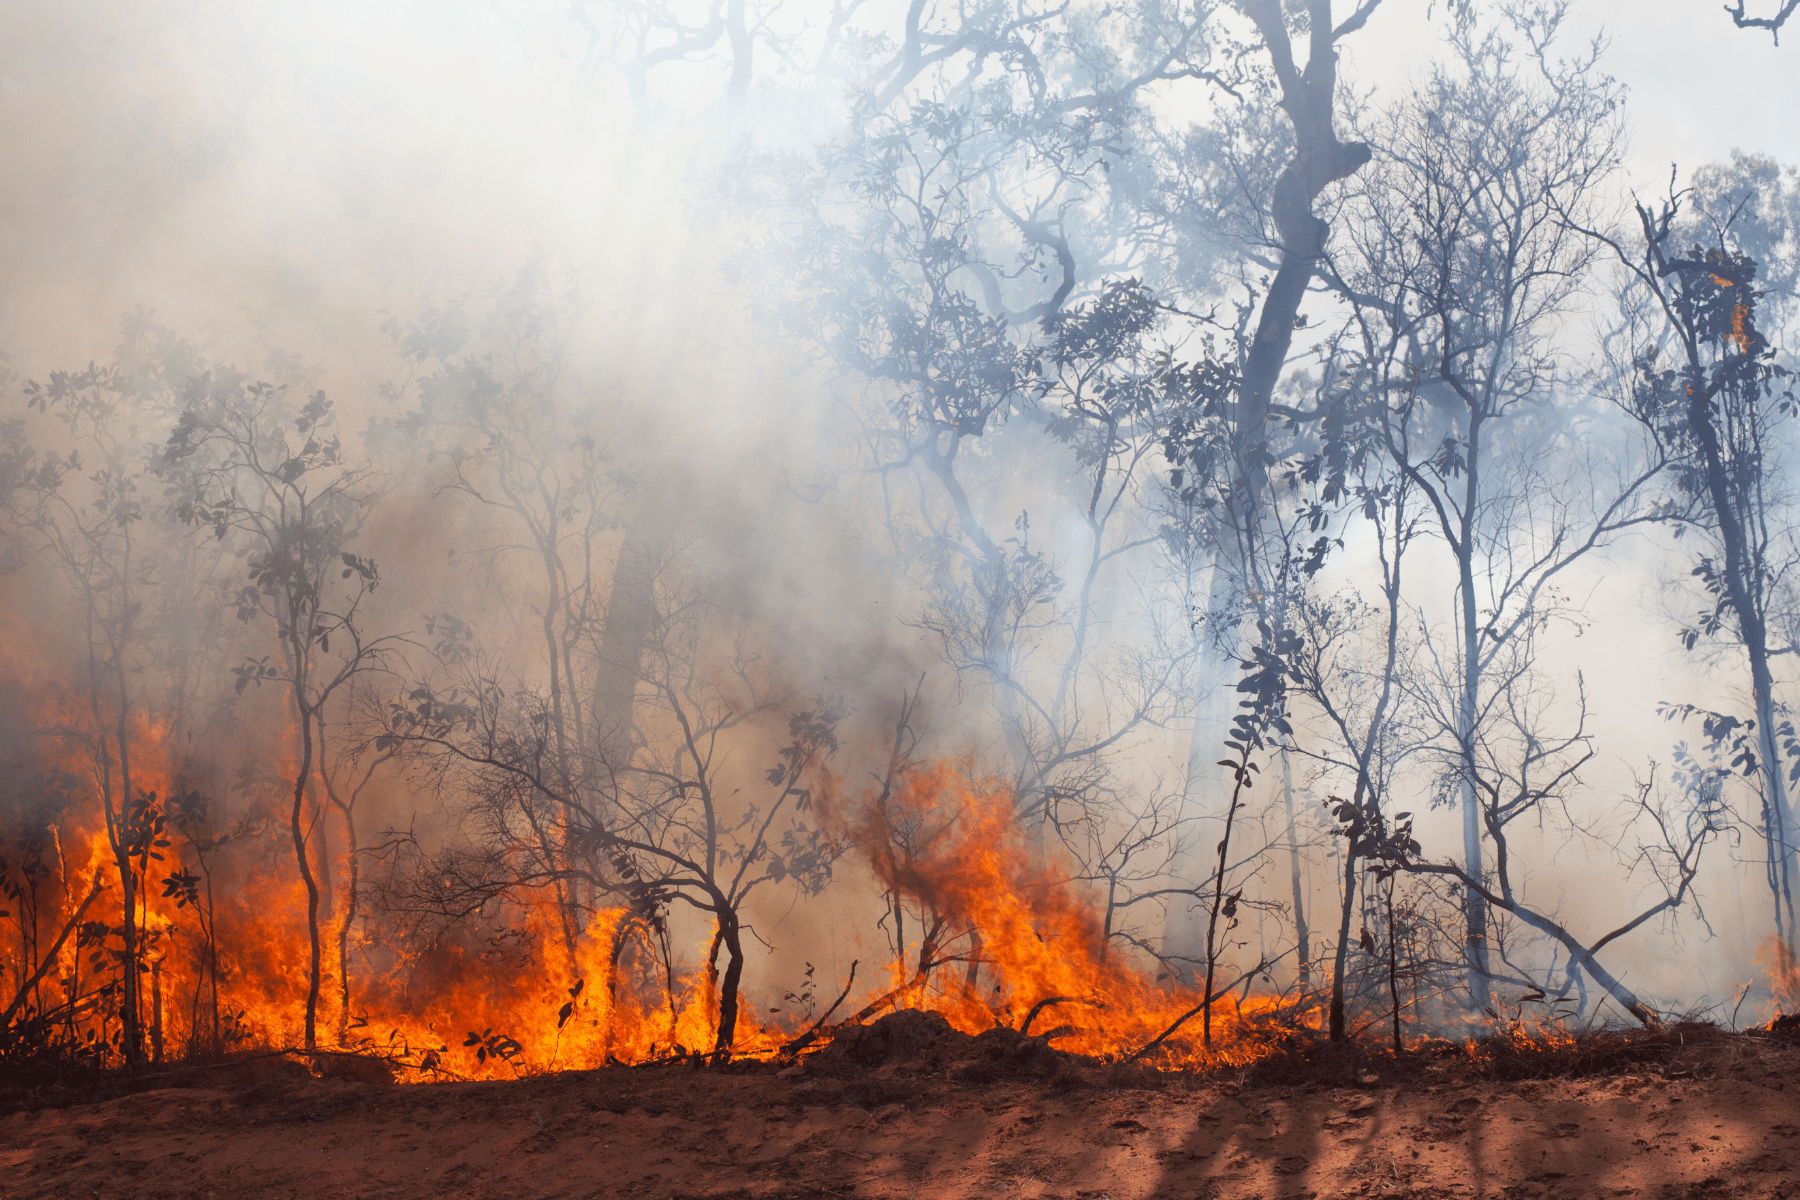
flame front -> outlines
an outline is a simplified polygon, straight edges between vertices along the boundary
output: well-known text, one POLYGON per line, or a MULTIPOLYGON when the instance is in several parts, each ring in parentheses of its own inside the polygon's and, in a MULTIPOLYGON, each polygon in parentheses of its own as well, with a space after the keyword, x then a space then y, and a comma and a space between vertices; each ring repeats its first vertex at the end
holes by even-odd
MULTIPOLYGON (((34 733, 18 756, 73 797, 56 819, 5 848, 12 897, 6 953, 15 1032, 34 1024, 103 1064, 122 1061, 125 1006, 136 1004, 148 1056, 161 1060, 300 1045, 309 975, 306 895, 287 839, 280 762, 262 786, 271 794, 229 826, 219 813, 193 809, 165 728, 138 718, 124 732, 141 835, 122 854, 117 750, 95 733, 95 712, 30 653, 30 632, 14 624, 2 689, 19 702, 34 733), (128 926, 138 966, 137 995, 126 988, 128 926), (112 788, 112 832, 103 797, 112 788)), ((677 975, 655 942, 671 932, 625 907, 599 909, 570 937, 554 895, 517 900, 475 934, 397 937, 347 894, 352 864, 321 803, 305 813, 308 853, 322 886, 320 1047, 378 1055, 404 1068, 401 1078, 504 1078, 538 1071, 653 1061, 712 1048, 718 1023, 716 983, 706 966, 677 975), (350 964, 347 1005, 339 961, 350 964)), ((1015 814, 1012 795, 954 761, 900 770, 888 792, 851 805, 827 786, 820 806, 888 894, 924 918, 923 935, 841 1011, 868 1019, 895 1007, 931 1008, 967 1034, 1004 1024, 1048 1037, 1058 1048, 1115 1060, 1133 1055, 1196 1010, 1193 989, 1148 972, 1110 946, 1104 911, 1015 814)), ((1200 1046, 1197 1021, 1186 1022, 1149 1060, 1165 1066, 1248 1059, 1303 1016, 1270 1000, 1232 996, 1214 1004, 1212 1047, 1200 1046)), ((772 1022, 754 994, 745 997, 733 1049, 737 1055, 775 1055, 799 1026, 772 1022)))
POLYGON ((916 902, 928 923, 915 959, 893 965, 894 1003, 934 1009, 967 1034, 1002 1024, 1049 1036, 1060 1049, 1116 1060, 1132 1056, 1178 1025, 1149 1060, 1171 1066, 1242 1062, 1265 1052, 1273 1039, 1312 1016, 1270 997, 1241 994, 1215 999, 1211 1047, 1201 1045, 1197 992, 1167 974, 1150 975, 1111 946, 1102 905, 1074 882, 1057 855, 1016 819, 1014 799, 1004 785, 972 776, 967 764, 942 761, 898 772, 891 786, 838 818, 889 892, 916 902))

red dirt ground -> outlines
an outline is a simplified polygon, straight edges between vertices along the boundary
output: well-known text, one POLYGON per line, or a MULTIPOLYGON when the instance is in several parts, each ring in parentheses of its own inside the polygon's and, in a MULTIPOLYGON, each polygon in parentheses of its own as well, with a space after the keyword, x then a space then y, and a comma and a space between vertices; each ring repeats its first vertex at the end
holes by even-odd
POLYGON ((1502 1080, 1483 1075, 1569 1069, 1569 1062, 1525 1059, 1471 1066, 1467 1056, 1301 1060, 1204 1077, 1161 1075, 1048 1056, 1034 1039, 966 1039, 833 1051, 782 1077, 771 1066, 722 1071, 664 1067, 561 1074, 516 1082, 406 1086, 316 1078, 282 1058, 187 1074, 177 1086, 67 1107, 22 1108, 0 1119, 0 1196, 24 1198, 450 1197, 805 1198, 1063 1197, 1072 1200, 1291 1200, 1344 1197, 1505 1197, 1800 1198, 1800 1048, 1707 1030, 1665 1039, 1656 1054, 1587 1056, 1588 1077, 1502 1080))

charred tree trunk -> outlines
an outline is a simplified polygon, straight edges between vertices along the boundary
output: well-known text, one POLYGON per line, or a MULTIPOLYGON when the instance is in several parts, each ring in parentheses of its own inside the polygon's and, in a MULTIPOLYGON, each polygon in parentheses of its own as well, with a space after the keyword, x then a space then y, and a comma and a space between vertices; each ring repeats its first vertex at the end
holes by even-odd
POLYGON ((1394 1053, 1398 1055, 1403 1052, 1401 1005, 1398 987, 1397 958, 1398 949, 1394 891, 1395 885, 1394 874, 1390 871, 1387 878, 1387 891, 1386 896, 1388 939, 1388 975, 1392 1005, 1392 1041, 1394 1053))
POLYGON ((612 1050, 617 1024, 617 1004, 619 989, 619 975, 623 958, 631 939, 639 924, 635 914, 628 914, 614 927, 607 959, 607 977, 605 983, 607 1002, 606 1024, 603 1030, 602 1063, 613 1061, 612 1050))
POLYGON ((321 985, 321 942, 319 926, 319 887, 311 867, 308 843, 302 822, 305 811, 306 782, 311 774, 314 748, 312 724, 313 714, 296 690, 296 702, 301 718, 301 761, 294 780, 290 822, 290 829, 297 866, 307 893, 307 923, 309 942, 309 974, 304 1020, 304 1047, 309 1050, 316 1048, 316 1018, 321 985))
POLYGON ((1346 846, 1338 934, 1333 965, 1329 1011, 1329 1037, 1332 1042, 1342 1042, 1346 1038, 1345 985, 1350 927, 1357 891, 1357 866, 1359 859, 1354 850, 1354 833, 1346 846))
POLYGON ((734 1040, 739 1010, 739 989, 744 963, 737 913, 728 906, 722 906, 718 916, 718 928, 714 947, 722 943, 726 953, 726 964, 720 980, 718 992, 718 1021, 713 1056, 715 1062, 722 1063, 729 1060, 734 1040))
POLYGON ((1282 747, 1283 793, 1286 812, 1286 836, 1290 859, 1290 881, 1296 933, 1298 980, 1303 991, 1310 988, 1311 979, 1310 960, 1310 930, 1307 922, 1301 863, 1298 845, 1296 812, 1294 805, 1290 756, 1286 744, 1282 747))
POLYGON ((347 850, 346 879, 346 895, 343 915, 338 927, 337 946, 340 1009, 338 1039, 340 1045, 347 1045, 351 1007, 350 972, 348 962, 348 942, 352 928, 359 915, 359 879, 360 875, 356 828, 352 811, 346 806, 339 809, 344 822, 347 850))
MULTIPOLYGON (((716 918, 715 933, 711 940, 707 959, 706 996, 707 1011, 714 1013, 720 1012, 720 972, 718 966, 718 957, 724 940, 725 906, 716 900, 720 905, 719 914, 716 918)), ((715 1022, 715 1047, 722 1024, 715 1022)))

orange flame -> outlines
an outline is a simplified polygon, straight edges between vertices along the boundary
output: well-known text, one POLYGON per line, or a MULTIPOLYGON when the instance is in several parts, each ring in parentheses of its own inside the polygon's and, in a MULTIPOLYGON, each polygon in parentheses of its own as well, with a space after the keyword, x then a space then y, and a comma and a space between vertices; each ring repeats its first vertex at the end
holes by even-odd
MULTIPOLYGON (((1058 865, 1057 856, 1016 822, 1013 797, 1003 785, 971 776, 966 763, 939 762, 899 772, 887 793, 866 798, 855 814, 836 814, 844 831, 864 851, 879 881, 893 893, 912 899, 928 916, 930 932, 913 965, 895 965, 896 1002, 935 1009, 963 1032, 974 1034, 998 1024, 1054 1034, 1057 1048, 1112 1059, 1129 1057, 1197 1008, 1198 995, 1167 977, 1154 978, 1108 945, 1103 911, 1058 865)), ((1264 1053, 1280 1019, 1299 1016, 1269 997, 1215 1000, 1211 1051, 1202 1047, 1197 1017, 1164 1044, 1154 1061, 1166 1065, 1245 1061, 1264 1053)))
MULTIPOLYGON (((123 911, 119 863, 104 817, 89 705, 33 652, 31 632, 2 616, 11 651, 0 664, 0 696, 22 699, 30 726, 51 732, 30 742, 44 769, 73 781, 75 800, 38 842, 54 845, 32 926, 16 904, 10 932, 0 932, 0 962, 14 994, 97 883, 101 892, 21 1010, 116 1063, 121 1055, 123 926, 142 930, 140 1017, 148 1049, 160 1058, 299 1044, 308 982, 306 899, 285 834, 286 799, 278 781, 266 784, 267 837, 221 838, 219 827, 170 829, 145 863, 133 911, 123 911), (199 903, 165 881, 181 873, 209 875, 199 903)), ((569 937, 554 897, 514 903, 486 926, 487 937, 438 938, 403 948, 373 930, 367 916, 346 930, 348 856, 320 811, 309 844, 324 886, 320 1045, 375 1053, 415 1068, 402 1078, 503 1078, 540 1071, 646 1061, 714 1044, 717 1002, 704 970, 677 977, 654 941, 667 935, 620 907, 599 911, 569 937), (349 1012, 340 1001, 336 949, 342 933, 352 963, 349 1012)), ((1050 1035, 1061 1049, 1118 1059, 1146 1045, 1195 1008, 1192 990, 1139 968, 1108 944, 1103 911, 1015 818, 1011 794, 954 762, 900 771, 892 795, 849 808, 826 787, 827 816, 865 854, 879 882, 938 922, 914 965, 896 964, 870 1008, 929 1006, 971 1035, 1000 1023, 1050 1035)), ((1245 1060, 1260 1052, 1278 1020, 1298 1020, 1271 999, 1216 1001, 1212 1050, 1200 1047, 1198 1019, 1167 1040, 1154 1060, 1163 1065, 1245 1060)), ((168 728, 140 718, 129 726, 135 790, 166 804, 183 786, 168 728)), ((734 1045, 738 1053, 770 1054, 795 1033, 744 996, 734 1045)), ((17 860, 19 844, 0 851, 17 860)))
POLYGON ((1774 1016, 1800 1013, 1800 965, 1788 943, 1780 937, 1770 936, 1759 945, 1755 963, 1763 969, 1766 982, 1770 990, 1774 1016))

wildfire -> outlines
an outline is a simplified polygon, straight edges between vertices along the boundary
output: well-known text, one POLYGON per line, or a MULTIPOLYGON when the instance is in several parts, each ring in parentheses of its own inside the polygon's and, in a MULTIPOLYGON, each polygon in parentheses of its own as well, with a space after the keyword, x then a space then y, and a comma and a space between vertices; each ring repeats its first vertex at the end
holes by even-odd
MULTIPOLYGON (((891 786, 838 819, 886 888, 919 904, 928 921, 915 961, 893 966, 894 1000, 938 1011, 963 1032, 975 1034, 999 1024, 1050 1036, 1059 1049, 1113 1059, 1129 1057, 1197 1009, 1198 995, 1165 975, 1158 979, 1109 947, 1099 906, 1072 883, 1053 852, 1015 819, 1014 798, 1000 783, 975 777, 964 763, 938 762, 899 772, 891 786)), ((1214 1046, 1202 1048, 1197 1021, 1163 1043, 1153 1061, 1172 1066, 1244 1061, 1265 1052, 1280 1018, 1296 1016, 1273 998, 1237 996, 1214 1001, 1214 1046)))
POLYGON ((1776 1015, 1800 1013, 1800 967, 1791 948, 1784 939, 1772 936, 1764 941, 1758 949, 1755 962, 1762 970, 1771 995, 1771 1001, 1776 1015))
MULTIPOLYGON (((0 690, 19 706, 8 727, 33 730, 15 746, 13 792, 59 797, 36 830, 12 819, 3 853, 11 893, 4 946, 12 1034, 31 1028, 106 1064, 122 1060, 128 1007, 135 1006, 147 1057, 160 1060, 299 1045, 308 981, 307 895, 294 867, 279 770, 243 792, 231 819, 186 786, 166 729, 146 720, 131 721, 123 743, 130 760, 132 801, 122 805, 117 748, 90 734, 95 717, 32 651, 29 630, 13 628, 0 690)), ((321 888, 325 972, 319 1009, 320 1047, 380 1056, 403 1068, 401 1079, 502 1078, 539 1071, 654 1061, 710 1049, 716 1034, 716 982, 705 969, 678 974, 664 942, 669 930, 622 906, 597 910, 571 938, 554 897, 517 901, 478 935, 396 940, 347 897, 351 859, 322 802, 307 814, 308 847, 321 888), (340 944, 349 972, 348 1005, 338 969, 340 944)), ((970 1035, 1001 1024, 1047 1037, 1058 1049, 1115 1059, 1132 1056, 1196 1009, 1193 990, 1109 948, 1102 909, 1059 866, 1059 856, 1016 820, 1011 794, 952 761, 900 770, 888 791, 852 804, 827 785, 820 803, 839 836, 860 852, 891 899, 912 907, 915 937, 862 996, 861 1020, 894 1008, 930 1008, 970 1035)), ((1242 985, 1213 1005, 1214 1046, 1202 1048, 1196 1020, 1161 1042, 1151 1061, 1164 1065, 1243 1061, 1262 1051, 1282 1010, 1242 985)), ((738 1023, 734 1054, 777 1054, 798 1029, 774 1022, 752 994, 738 1023)))

